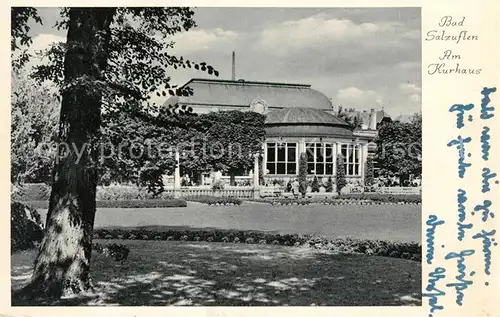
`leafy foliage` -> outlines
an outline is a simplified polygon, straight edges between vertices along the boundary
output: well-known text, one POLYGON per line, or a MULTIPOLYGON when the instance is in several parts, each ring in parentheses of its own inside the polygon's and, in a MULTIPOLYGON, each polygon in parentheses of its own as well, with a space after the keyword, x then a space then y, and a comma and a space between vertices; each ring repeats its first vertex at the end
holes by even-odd
POLYGON ((380 126, 377 141, 377 164, 380 170, 380 174, 385 175, 392 175, 407 176, 411 174, 415 176, 420 176, 422 165, 421 157, 422 143, 422 125, 421 116, 415 116, 414 121, 407 123, 402 123, 398 121, 388 122, 380 126))
POLYGON ((318 180, 316 176, 314 176, 311 186, 311 191, 314 192, 319 192, 320 186, 318 180))
POLYGON ((31 56, 26 49, 28 47, 32 44, 32 39, 28 34, 30 30, 29 21, 33 20, 37 23, 42 24, 42 21, 36 9, 31 7, 11 7, 11 47, 12 67, 15 72, 22 68, 27 63, 31 56))
MULTIPOLYGON (((181 199, 168 198, 170 199, 151 199, 129 200, 96 200, 96 208, 118 208, 122 209, 131 208, 169 208, 186 207, 187 205, 186 200, 181 199)), ((33 208, 40 209, 47 209, 49 205, 47 201, 24 201, 25 204, 33 208)))
POLYGON ((326 187, 326 192, 333 192, 333 181, 331 176, 329 176, 327 180, 326 187))
POLYGON ((53 85, 47 84, 39 85, 34 81, 21 72, 13 73, 12 80, 11 109, 11 183, 30 182, 49 182, 51 171, 53 166, 55 139, 57 135, 57 127, 59 120, 58 114, 60 107, 57 101, 57 91, 53 85))
POLYGON ((196 115, 189 109, 184 109, 173 106, 169 109, 160 109, 157 114, 152 114, 139 110, 135 113, 124 112, 105 117, 103 125, 103 144, 110 144, 109 149, 105 153, 101 171, 114 181, 129 181, 142 186, 147 186, 150 191, 158 195, 164 190, 162 176, 173 172, 176 163, 174 153, 177 149, 180 154, 179 164, 185 173, 197 173, 212 170, 234 173, 253 168, 253 154, 260 153, 265 136, 264 125, 264 116, 258 113, 233 111, 196 115), (111 152, 112 148, 122 148, 119 152, 111 152))
POLYGON ((42 242, 43 237, 43 226, 40 216, 36 210, 18 202, 11 202, 11 250, 14 251, 29 249, 34 247, 36 243, 42 242))
POLYGON ((130 252, 130 248, 125 245, 121 244, 115 244, 117 243, 103 245, 98 243, 94 243, 93 246, 93 250, 98 253, 102 254, 106 256, 114 258, 115 261, 119 261, 123 262, 127 259, 130 252))
POLYGON ((193 196, 189 197, 183 197, 188 201, 192 201, 207 204, 211 206, 212 205, 219 205, 223 206, 234 205, 241 205, 242 201, 243 200, 233 197, 225 197, 203 196, 193 196))
POLYGON ((228 111, 222 112, 213 112, 198 116, 192 124, 193 128, 198 132, 195 138, 188 141, 192 144, 186 150, 181 160, 181 164, 187 171, 200 171, 215 170, 230 173, 237 173, 243 171, 252 169, 254 162, 253 154, 261 154, 262 150, 262 144, 265 138, 265 133, 264 126, 265 116, 254 112, 228 111))
POLYGON ((299 173, 298 177, 299 185, 299 190, 303 196, 306 194, 307 188, 307 157, 306 153, 301 153, 299 159, 299 173))
POLYGON ((271 244, 300 247, 302 246, 317 249, 322 249, 349 254, 354 253, 407 259, 417 261, 421 261, 421 244, 414 242, 396 242, 380 240, 373 240, 348 238, 330 238, 306 235, 292 234, 277 234, 259 231, 252 231, 217 229, 192 229, 182 230, 170 229, 96 229, 93 238, 108 239, 149 240, 184 241, 196 241, 255 244, 271 244))
POLYGON ((340 106, 338 109, 337 116, 343 120, 349 125, 352 130, 361 128, 363 122, 356 112, 354 108, 344 109, 340 106))
POLYGON ((345 171, 344 162, 345 158, 341 155, 338 155, 336 161, 336 184, 337 192, 340 193, 342 188, 346 186, 347 183, 345 175, 345 171))
MULTIPOLYGON (((76 85, 84 85, 90 90, 103 97, 103 104, 108 111, 122 110, 130 100, 140 101, 145 108, 153 106, 149 102, 151 94, 155 93, 159 96, 185 96, 192 95, 193 91, 187 87, 182 88, 172 84, 168 71, 183 68, 192 68, 218 76, 218 71, 205 62, 196 62, 167 53, 175 44, 168 39, 176 33, 187 31, 196 26, 193 17, 194 13, 190 8, 180 7, 157 8, 133 7, 108 9, 112 19, 110 36, 107 40, 108 58, 102 78, 96 79, 88 78, 72 79, 71 82, 64 78, 63 69, 64 56, 68 49, 67 43, 56 43, 43 54, 48 57, 49 63, 37 66, 33 76, 41 81, 51 80, 58 84, 64 91, 76 85)), ((57 25, 59 29, 68 28, 71 10, 61 10, 62 19, 57 25)))
POLYGON ((370 157, 368 157, 365 166, 365 186, 372 186, 374 183, 374 168, 373 159, 370 157))

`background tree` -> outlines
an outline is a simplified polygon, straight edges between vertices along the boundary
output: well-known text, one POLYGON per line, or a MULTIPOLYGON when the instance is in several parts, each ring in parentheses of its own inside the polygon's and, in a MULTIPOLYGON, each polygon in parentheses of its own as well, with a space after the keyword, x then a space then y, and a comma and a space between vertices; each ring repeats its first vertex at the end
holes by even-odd
MULTIPOLYGON (((106 112, 108 116, 118 115, 122 111, 128 111, 129 100, 137 100, 143 108, 148 109, 150 94, 155 91, 165 96, 167 91, 170 95, 188 95, 194 93, 188 89, 180 89, 170 83, 167 71, 181 67, 193 67, 218 76, 216 69, 204 63, 196 63, 168 54, 168 50, 173 44, 167 39, 175 33, 188 30, 195 26, 193 18, 194 12, 188 8, 135 8, 69 8, 61 11, 62 18, 56 25, 67 30, 66 42, 53 45, 46 53, 49 63, 37 67, 34 77, 40 81, 51 80, 59 86, 61 98, 61 112, 57 142, 68 146, 60 146, 53 174, 52 189, 47 217, 45 236, 36 260, 32 281, 23 291, 38 296, 48 295, 55 296, 91 291, 90 266, 93 227, 96 209, 95 200, 99 168, 99 143, 101 135, 101 112, 106 112)), ((27 36, 27 29, 17 25, 13 28, 24 30, 20 34, 12 33, 17 38, 27 36)), ((10 11, 13 17, 17 13, 10 11)))
POLYGON ((400 179, 400 184, 403 184, 409 177, 409 175, 420 176, 422 165, 421 159, 422 141, 422 126, 421 116, 417 115, 410 123, 402 123, 398 121, 388 122, 380 126, 378 134, 377 145, 377 166, 381 175, 397 175, 400 179))
POLYGON ((346 183, 345 171, 345 167, 344 163, 345 159, 342 155, 338 155, 336 161, 336 184, 337 192, 340 193, 342 188, 346 186, 347 182, 346 183))
POLYGON ((26 183, 49 183, 53 165, 55 140, 59 118, 60 105, 57 100, 57 91, 54 86, 48 83, 40 86, 24 72, 17 71, 12 73, 11 102, 11 182, 15 184, 26 183))
POLYGON ((298 177, 299 185, 299 190, 301 193, 303 197, 305 197, 307 189, 307 154, 305 153, 301 153, 299 159, 299 173, 298 177))
POLYGON ((254 154, 260 154, 265 137, 264 123, 265 119, 264 115, 253 112, 230 111, 214 112, 197 116, 190 126, 199 134, 190 134, 190 140, 181 161, 182 166, 191 171, 203 171, 212 170, 225 172, 229 174, 231 178, 231 185, 235 186, 235 175, 239 173, 253 169, 254 163, 254 154))
POLYGON ((31 28, 29 24, 33 19, 37 23, 42 24, 42 21, 36 9, 31 7, 11 7, 11 46, 12 70, 15 72, 22 68, 29 60, 31 56, 26 49, 32 44, 32 39, 28 34, 31 28))

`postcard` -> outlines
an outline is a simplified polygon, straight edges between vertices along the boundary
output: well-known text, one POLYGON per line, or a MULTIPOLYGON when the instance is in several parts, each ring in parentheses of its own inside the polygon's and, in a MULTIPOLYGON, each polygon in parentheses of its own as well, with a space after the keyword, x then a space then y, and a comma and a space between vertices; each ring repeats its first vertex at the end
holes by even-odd
POLYGON ((158 316, 167 314, 202 316, 304 315, 339 316, 499 316, 495 299, 500 294, 498 232, 500 178, 499 87, 500 81, 500 3, 496 1, 424 1, 253 2, 148 2, 116 1, 87 3, 44 1, 12 2, 6 5, 4 42, 7 74, 2 85, 6 102, 2 135, 5 146, 2 174, 4 211, 2 253, 11 259, 2 264, 2 316, 158 316), (7 58, 7 36, 12 44, 7 58))

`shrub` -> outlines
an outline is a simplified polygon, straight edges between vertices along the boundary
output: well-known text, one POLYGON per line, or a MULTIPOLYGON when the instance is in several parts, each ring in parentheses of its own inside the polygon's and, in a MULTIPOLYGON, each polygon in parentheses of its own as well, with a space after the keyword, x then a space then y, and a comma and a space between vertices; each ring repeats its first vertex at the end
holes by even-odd
POLYGON ((299 190, 303 197, 305 196, 307 189, 307 157, 306 153, 302 153, 300 154, 299 165, 299 173, 298 177, 299 185, 299 190))
POLYGON ((18 201, 23 201, 44 200, 48 200, 50 196, 51 188, 48 184, 38 183, 36 184, 18 184, 14 185, 14 189, 12 195, 12 199, 18 201))
POLYGON ((374 168, 373 159, 370 157, 368 157, 365 166, 365 186, 371 187, 374 183, 374 168))
POLYGON ((326 192, 333 192, 333 181, 331 176, 329 176, 326 184, 326 192))
POLYGON ((344 164, 344 158, 340 155, 339 155, 336 160, 336 182, 337 192, 340 193, 342 188, 346 186, 347 182, 346 183, 344 164))
POLYGON ((103 245, 98 243, 94 243, 92 249, 97 253, 102 254, 106 256, 114 258, 117 261, 124 261, 127 259, 130 252, 130 249, 126 246, 122 244, 113 244, 103 245))
POLYGON ((43 239, 43 226, 40 216, 36 210, 18 202, 11 202, 11 249, 13 252, 32 248, 43 239))
POLYGON ((372 240, 348 238, 337 238, 317 237, 308 235, 288 234, 275 234, 267 232, 233 230, 223 229, 194 229, 182 230, 169 228, 165 231, 164 229, 99 229, 95 230, 95 238, 103 237, 106 239, 115 239, 120 235, 129 237, 142 236, 147 240, 163 240, 220 242, 272 244, 291 246, 299 246, 304 245, 312 248, 330 250, 330 251, 351 254, 361 254, 381 256, 386 256, 417 261, 421 261, 421 244, 414 242, 398 242, 379 240, 372 240))
MULTIPOLYGON (((108 186, 97 186, 96 200, 129 200, 152 199, 167 199, 172 198, 170 194, 165 192, 158 197, 148 191, 147 189, 132 185, 113 184, 108 186)), ((16 189, 12 197, 14 200, 21 201, 38 201, 47 200, 50 198, 51 188, 49 185, 43 184, 25 184, 21 185, 16 185, 16 189)))
POLYGON ((311 191, 314 192, 319 192, 320 188, 320 186, 318 180, 316 176, 314 176, 311 186, 311 191))
POLYGON ((222 181, 218 180, 214 182, 212 186, 212 190, 215 191, 219 191, 224 189, 224 185, 222 181))
POLYGON ((242 201, 243 200, 233 197, 226 197, 204 196, 190 196, 188 197, 184 197, 187 201, 191 201, 195 202, 204 203, 210 205, 241 205, 242 201))
POLYGON ((397 195, 393 194, 369 193, 363 193, 359 194, 344 194, 337 197, 337 199, 342 199, 363 200, 367 200, 379 203, 407 203, 416 204, 421 203, 422 200, 420 195, 407 195, 401 194, 397 195))
MULTIPOLYGON (((165 208, 186 207, 187 205, 186 201, 181 199, 169 199, 165 200, 157 199, 150 199, 148 200, 118 200, 114 201, 110 200, 102 200, 96 201, 97 208, 165 208)), ((30 201, 24 203, 35 209, 48 209, 49 201, 30 201)))

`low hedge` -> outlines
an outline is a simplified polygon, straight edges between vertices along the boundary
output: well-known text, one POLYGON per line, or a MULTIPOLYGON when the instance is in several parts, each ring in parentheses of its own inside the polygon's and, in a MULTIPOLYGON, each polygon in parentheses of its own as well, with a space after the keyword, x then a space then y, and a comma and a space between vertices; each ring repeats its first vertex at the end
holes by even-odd
POLYGON ((11 252, 33 248, 36 244, 41 242, 43 238, 43 225, 41 219, 41 217, 36 210, 28 206, 18 202, 11 202, 11 252))
MULTIPOLYGON (((169 199, 165 200, 155 199, 149 200, 125 200, 109 201, 105 200, 101 201, 100 200, 96 201, 97 208, 164 208, 183 207, 187 207, 187 201, 180 199, 169 199)), ((49 204, 48 201, 30 201, 26 202, 22 202, 36 209, 47 209, 49 204)))
POLYGON ((368 193, 361 193, 357 194, 343 194, 335 198, 337 199, 341 199, 364 200, 369 200, 378 202, 383 203, 421 203, 422 201, 421 195, 411 194, 412 195, 398 194, 400 195, 392 194, 368 193))
POLYGON ((234 197, 226 197, 206 196, 191 196, 187 197, 182 197, 188 201, 190 201, 202 203, 210 205, 219 205, 223 206, 234 205, 240 205, 242 204, 242 200, 234 197))
MULTIPOLYGON (((96 191, 96 200, 101 201, 107 200, 112 201, 120 200, 124 201, 133 200, 145 200, 164 199, 162 200, 173 198, 171 194, 167 192, 165 192, 156 197, 145 188, 133 185, 127 185, 113 184, 108 186, 97 186, 96 191)), ((19 201, 43 201, 49 199, 51 191, 50 185, 39 183, 37 184, 34 183, 28 184, 15 185, 13 192, 13 199, 19 201)))
POLYGON ((421 196, 417 195, 391 195, 381 194, 364 193, 360 194, 345 194, 328 198, 275 198, 253 199, 248 200, 265 203, 273 205, 307 205, 314 204, 337 205, 350 205, 354 204, 361 205, 386 204, 421 204, 421 196))
POLYGON ((218 229, 189 229, 185 230, 165 228, 165 229, 160 228, 150 229, 144 228, 130 229, 114 228, 112 229, 96 229, 92 238, 96 239, 152 240, 173 241, 197 241, 216 242, 237 243, 260 244, 272 244, 298 247, 303 246, 318 249, 323 249, 343 253, 358 253, 370 255, 384 256, 421 261, 421 244, 413 242, 396 242, 380 240, 373 240, 346 238, 338 238, 316 237, 309 235, 287 234, 275 234, 266 232, 218 229))

